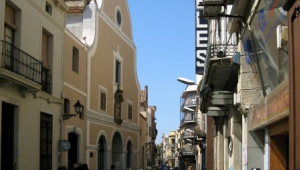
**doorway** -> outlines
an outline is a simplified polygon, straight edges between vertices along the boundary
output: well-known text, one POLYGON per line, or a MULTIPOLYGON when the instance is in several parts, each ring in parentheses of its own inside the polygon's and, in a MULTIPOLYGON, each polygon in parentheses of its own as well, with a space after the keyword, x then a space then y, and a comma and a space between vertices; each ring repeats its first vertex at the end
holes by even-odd
POLYGON ((75 133, 68 133, 68 141, 70 142, 71 146, 70 150, 68 152, 68 165, 69 169, 72 169, 74 164, 79 164, 79 136, 75 133))
POLYGON ((15 127, 15 120, 14 122, 15 117, 14 113, 15 107, 16 106, 5 103, 2 103, 2 118, 1 123, 2 127, 1 148, 1 169, 10 170, 14 170, 14 161, 15 163, 14 156, 14 155, 15 135, 15 133, 14 135, 15 127))
POLYGON ((127 146, 127 156, 126 154, 127 160, 126 167, 131 167, 132 169, 132 163, 133 162, 132 158, 133 160, 132 155, 133 152, 132 145, 131 141, 128 141, 127 146))
POLYGON ((116 167, 116 169, 125 169, 122 167, 123 157, 123 143, 122 138, 119 132, 116 132, 114 135, 112 142, 112 165, 113 163, 116 167))
POLYGON ((101 136, 99 140, 99 141, 98 145, 99 143, 98 158, 98 170, 103 170, 107 169, 107 159, 106 161, 107 156, 106 152, 107 148, 106 140, 104 136, 101 136))
POLYGON ((270 160, 271 164, 270 165, 270 169, 279 170, 288 170, 289 168, 289 128, 288 130, 289 125, 289 121, 290 120, 286 119, 285 120, 278 122, 275 124, 269 127, 270 143, 270 160))

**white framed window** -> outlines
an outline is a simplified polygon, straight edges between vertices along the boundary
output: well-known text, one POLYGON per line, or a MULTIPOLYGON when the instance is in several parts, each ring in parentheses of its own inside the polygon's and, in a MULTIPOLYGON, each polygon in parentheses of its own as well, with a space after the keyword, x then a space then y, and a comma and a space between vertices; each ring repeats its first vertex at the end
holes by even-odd
POLYGON ((75 47, 73 45, 72 60, 72 70, 77 73, 79 73, 79 50, 75 47))
POLYGON ((122 13, 120 9, 121 8, 117 6, 115 10, 115 20, 118 27, 121 28, 122 27, 123 19, 122 21, 123 17, 122 19, 122 13))
POLYGON ((131 121, 132 121, 133 117, 133 102, 132 102, 128 100, 127 103, 127 119, 131 121))
POLYGON ((116 60, 115 65, 115 83, 119 84, 120 86, 121 82, 121 62, 118 60, 116 60))
POLYGON ((52 5, 48 2, 46 1, 45 7, 45 11, 50 15, 52 15, 52 5))
POLYGON ((122 90, 122 84, 123 78, 122 80, 123 76, 122 78, 123 70, 123 59, 120 55, 119 52, 114 52, 114 81, 113 83, 117 86, 119 86, 122 90))
POLYGON ((107 111, 107 89, 101 86, 100 85, 99 92, 99 112, 101 113, 105 113, 106 115, 107 111))

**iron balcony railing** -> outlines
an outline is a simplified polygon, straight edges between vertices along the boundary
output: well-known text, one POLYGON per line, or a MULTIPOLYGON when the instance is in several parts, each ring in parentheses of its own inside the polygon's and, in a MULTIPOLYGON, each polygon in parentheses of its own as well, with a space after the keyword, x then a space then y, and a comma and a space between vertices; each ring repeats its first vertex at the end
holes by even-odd
POLYGON ((52 94, 52 76, 49 72, 48 70, 44 69, 42 71, 42 78, 41 82, 42 88, 41 90, 50 94, 52 94))
POLYGON ((8 70, 24 77, 28 79, 41 85, 42 85, 42 89, 41 90, 51 94, 52 92, 52 76, 48 70, 44 69, 43 70, 43 66, 42 62, 33 57, 20 49, 16 47, 12 44, 6 41, 0 40, 0 42, 2 46, 2 57, 0 65, 1 68, 4 68, 8 70))
POLYGON ((196 121, 195 114, 194 112, 187 112, 189 113, 184 113, 184 117, 181 118, 181 120, 180 124, 187 123, 192 123, 196 121))
POLYGON ((41 84, 41 74, 42 62, 34 58, 25 52, 11 44, 11 43, 1 40, 0 41, 2 45, 2 58, 0 66, 1 67, 20 75, 35 82, 39 84, 41 84))
POLYGON ((229 45, 223 44, 217 44, 215 45, 210 45, 209 48, 209 58, 219 58, 229 56, 233 56, 237 51, 238 53, 238 50, 237 45, 231 45, 227 44, 229 45))
POLYGON ((176 148, 177 145, 174 143, 170 143, 169 146, 169 148, 176 148))
POLYGON ((196 99, 194 95, 193 99, 192 97, 185 98, 181 98, 181 108, 183 108, 185 106, 189 107, 190 106, 194 106, 198 103, 196 103, 196 99))
POLYGON ((194 136, 195 135, 191 132, 186 130, 187 131, 182 132, 181 135, 181 139, 186 138, 193 138, 194 136))

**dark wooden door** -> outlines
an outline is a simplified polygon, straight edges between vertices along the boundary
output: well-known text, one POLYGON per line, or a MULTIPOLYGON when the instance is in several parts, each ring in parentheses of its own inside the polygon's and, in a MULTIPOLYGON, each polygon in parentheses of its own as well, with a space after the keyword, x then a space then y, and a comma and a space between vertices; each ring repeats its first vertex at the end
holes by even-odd
POLYGON ((299 18, 300 12, 300 1, 299 0, 295 1, 286 1, 294 4, 288 9, 289 27, 289 68, 290 66, 289 72, 289 76, 290 108, 290 147, 289 151, 290 151, 289 155, 290 159, 289 165, 290 169, 300 170, 300 112, 300 56, 300 16, 299 18))
POLYGON ((14 124, 14 107, 15 106, 4 103, 2 105, 2 123, 1 121, 2 126, 2 130, 1 147, 1 169, 4 170, 14 170, 14 124))

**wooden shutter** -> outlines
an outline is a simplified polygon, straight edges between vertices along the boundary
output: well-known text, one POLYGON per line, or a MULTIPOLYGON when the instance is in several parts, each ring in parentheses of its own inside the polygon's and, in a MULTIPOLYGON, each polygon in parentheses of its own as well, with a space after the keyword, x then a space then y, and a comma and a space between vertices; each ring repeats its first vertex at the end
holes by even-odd
POLYGON ((48 68, 46 69, 50 69, 48 59, 48 42, 49 42, 48 40, 49 38, 47 34, 43 32, 42 37, 42 59, 43 67, 48 68))
POLYGON ((14 9, 7 5, 6 4, 5 11, 5 21, 10 24, 13 25, 15 25, 15 13, 14 9))

